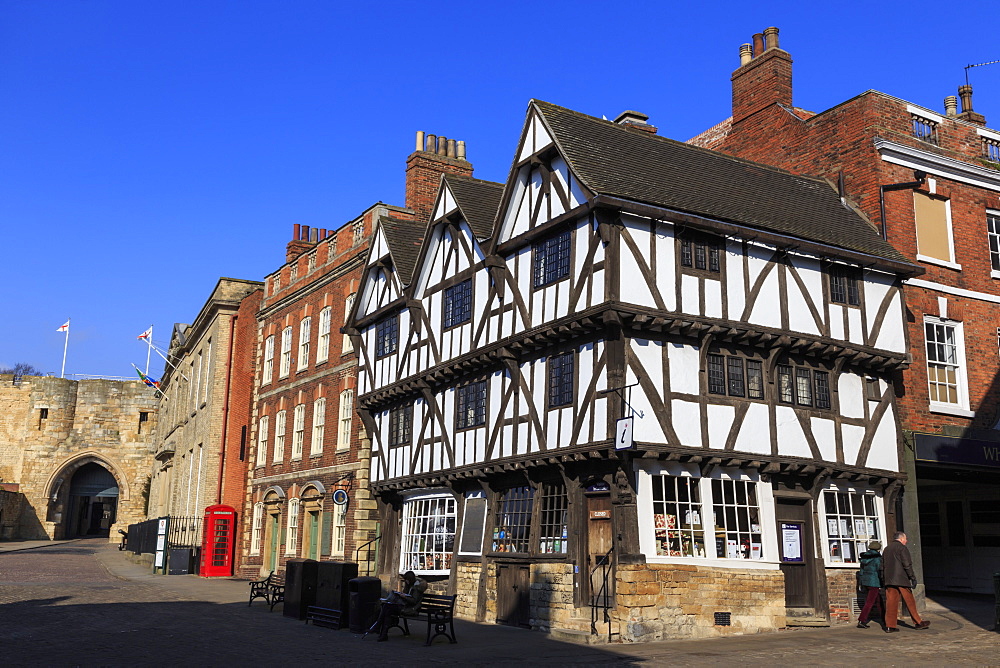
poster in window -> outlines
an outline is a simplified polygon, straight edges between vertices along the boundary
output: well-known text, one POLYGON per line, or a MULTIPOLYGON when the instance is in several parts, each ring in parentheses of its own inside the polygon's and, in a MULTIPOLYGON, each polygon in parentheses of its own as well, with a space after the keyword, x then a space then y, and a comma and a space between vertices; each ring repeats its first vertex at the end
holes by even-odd
POLYGON ((655 528, 666 528, 666 516, 663 514, 654 514, 654 524, 655 528))
POLYGON ((830 544, 830 554, 831 562, 836 563, 843 563, 843 556, 841 552, 841 543, 838 541, 832 541, 830 544))
POLYGON ((845 562, 853 562, 854 560, 853 556, 852 543, 848 541, 843 541, 843 554, 845 562))
POLYGON ((852 537, 852 530, 849 519, 840 519, 840 528, 841 532, 840 535, 844 537, 852 537))
POLYGON ((828 532, 829 536, 834 537, 839 536, 838 525, 836 519, 828 519, 828 532))
POLYGON ((689 526, 700 526, 701 524, 700 513, 696 510, 686 510, 685 513, 685 524, 689 526))
POLYGON ((761 543, 751 542, 751 559, 762 559, 762 547, 761 543))
POLYGON ((871 538, 878 538, 878 536, 874 519, 869 518, 865 520, 866 522, 868 537, 871 538))
POLYGON ((866 522, 864 519, 855 519, 854 522, 855 537, 861 539, 866 539, 870 538, 870 534, 867 529, 866 522))

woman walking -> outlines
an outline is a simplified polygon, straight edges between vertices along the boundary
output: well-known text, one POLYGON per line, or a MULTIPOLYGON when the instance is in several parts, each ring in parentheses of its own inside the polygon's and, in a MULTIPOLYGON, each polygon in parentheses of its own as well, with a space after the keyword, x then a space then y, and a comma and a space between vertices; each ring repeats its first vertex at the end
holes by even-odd
POLYGON ((868 545, 868 550, 860 555, 860 562, 859 583, 867 593, 864 605, 859 617, 857 628, 869 628, 868 619, 873 606, 876 602, 884 619, 884 610, 881 600, 881 596, 883 560, 880 551, 883 545, 878 541, 871 541, 868 545))

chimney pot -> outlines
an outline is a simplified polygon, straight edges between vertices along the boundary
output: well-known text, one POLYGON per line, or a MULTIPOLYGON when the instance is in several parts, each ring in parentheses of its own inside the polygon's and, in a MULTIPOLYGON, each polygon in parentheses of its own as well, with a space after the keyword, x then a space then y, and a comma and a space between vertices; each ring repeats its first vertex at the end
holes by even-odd
POLYGON ((458 141, 456 147, 457 158, 460 160, 466 160, 466 146, 465 141, 458 141))
POLYGON ((739 52, 740 62, 740 66, 745 65, 751 61, 753 57, 753 48, 751 44, 745 43, 740 46, 739 52))
POLYGON ((416 131, 416 146, 415 150, 419 151, 423 150, 424 146, 424 131, 416 131))
POLYGON ((300 238, 300 234, 301 226, 300 224, 293 224, 293 240, 297 240, 300 238))
POLYGON ((779 48, 779 38, 778 40, 779 28, 771 26, 764 30, 764 35, 766 42, 766 49, 775 49, 779 48))
POLYGON ((447 151, 447 138, 443 136, 439 136, 437 143, 437 155, 446 155, 447 151))
POLYGON ((944 99, 944 103, 945 111, 947 116, 956 116, 958 112, 957 111, 957 102, 958 104, 957 96, 951 95, 953 96, 946 96, 944 99))
POLYGON ((456 157, 456 140, 450 138, 447 143, 447 157, 454 158, 456 157))
POLYGON ((431 153, 436 153, 436 136, 432 134, 427 134, 425 141, 425 151, 431 153))
POLYGON ((760 56, 764 50, 764 37, 762 33, 757 33, 753 35, 753 56, 756 57, 760 56))
POLYGON ((962 109, 962 113, 973 111, 972 102, 972 87, 969 85, 964 85, 959 87, 958 92, 961 99, 962 109))
POLYGON ((307 241, 309 240, 310 232, 310 226, 304 225, 301 227, 302 233, 299 239, 307 241))

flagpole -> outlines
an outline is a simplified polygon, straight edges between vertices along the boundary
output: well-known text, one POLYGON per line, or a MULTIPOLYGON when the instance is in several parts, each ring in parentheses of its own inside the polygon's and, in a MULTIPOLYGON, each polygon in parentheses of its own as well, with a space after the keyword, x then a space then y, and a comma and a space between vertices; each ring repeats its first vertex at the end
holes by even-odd
POLYGON ((148 346, 147 353, 147 357, 145 370, 145 374, 148 375, 149 371, 150 355, 152 347, 152 336, 153 326, 151 323, 149 330, 149 336, 147 340, 148 346))
POLYGON ((64 351, 62 362, 61 374, 60 377, 63 378, 65 377, 65 368, 68 346, 69 327, 70 319, 67 319, 67 324, 65 332, 64 351))

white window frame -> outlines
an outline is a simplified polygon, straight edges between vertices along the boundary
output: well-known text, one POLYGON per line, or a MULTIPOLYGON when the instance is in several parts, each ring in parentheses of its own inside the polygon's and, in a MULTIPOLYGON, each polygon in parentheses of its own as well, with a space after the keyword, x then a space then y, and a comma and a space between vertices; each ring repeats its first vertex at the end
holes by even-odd
MULTIPOLYGON (((945 209, 945 220, 947 232, 949 248, 949 260, 944 260, 919 253, 919 234, 917 234, 915 228, 915 238, 918 250, 916 257, 918 261, 960 271, 963 265, 957 263, 955 251, 953 228, 953 224, 950 199, 944 199, 945 209)), ((936 187, 934 179, 929 179, 928 184, 931 195, 935 195, 936 187)))
MULTIPOLYGON (((345 315, 344 313, 345 324, 349 317, 357 296, 357 293, 352 293, 345 299, 345 315)), ((346 332, 343 336, 343 341, 342 352, 345 353, 353 352, 354 348, 353 342, 350 336, 346 332)))
POLYGON ((279 378, 284 378, 288 377, 290 373, 291 359, 292 333, 292 327, 288 326, 282 330, 280 359, 279 378))
POLYGON ((328 306, 321 310, 319 316, 318 337, 318 341, 316 361, 317 364, 327 361, 329 356, 330 333, 331 323, 332 307, 328 306))
POLYGON ((344 451, 349 450, 352 425, 354 396, 353 390, 347 389, 340 394, 337 451, 344 451))
MULTIPOLYGON (((839 536, 830 536, 826 506, 826 492, 836 492, 872 494, 874 498, 876 516, 877 538, 861 539, 852 538, 852 542, 859 546, 863 543, 866 549, 868 540, 879 540, 885 547, 888 543, 886 536, 884 499, 878 491, 867 486, 837 483, 831 483, 821 491, 817 504, 820 527, 822 557, 826 567, 858 569, 859 565, 859 554, 850 555, 855 559, 849 562, 841 561, 834 561, 830 554, 830 540, 837 540, 839 536)), ((854 531, 853 516, 850 530, 854 531)))
MULTIPOLYGON (((927 376, 929 409, 932 412, 971 418, 974 414, 969 408, 969 401, 963 323, 938 317, 924 315, 924 338, 925 371, 927 376), (955 403, 930 400, 930 367, 932 363, 927 353, 928 340, 926 330, 927 324, 952 328, 954 332, 956 382, 958 399, 955 403)), ((943 366, 949 366, 945 363, 934 362, 943 366)))
POLYGON ((761 480, 756 472, 737 469, 717 467, 707 476, 702 477, 697 465, 677 462, 648 463, 638 469, 638 512, 640 548, 649 563, 660 563, 689 564, 730 568, 765 569, 769 570, 778 568, 779 557, 772 485, 761 480), (653 502, 654 476, 692 477, 698 480, 703 532, 705 543, 705 556, 662 556, 657 554, 653 502), (715 556, 715 541, 710 539, 715 536, 716 526, 712 520, 714 500, 711 481, 717 479, 756 482, 757 505, 761 527, 761 558, 734 558, 715 556))
POLYGON ((287 422, 287 410, 281 410, 276 413, 275 436, 274 443, 273 462, 278 463, 283 461, 284 457, 286 428, 287 422))
POLYGON ((345 554, 346 544, 347 514, 348 504, 334 504, 331 537, 332 542, 331 547, 331 557, 343 557, 345 554))
POLYGON ((302 458, 304 447, 305 419, 305 404, 299 404, 294 407, 293 430, 293 437, 291 455, 291 460, 298 460, 302 458))
POLYGON ((254 505, 253 511, 251 535, 250 555, 259 555, 261 551, 262 539, 263 518, 264 506, 263 502, 259 502, 254 505))
POLYGON ((994 256, 999 254, 993 251, 994 245, 1000 250, 1000 211, 991 209, 986 210, 987 223, 988 243, 988 251, 990 252, 991 266, 991 278, 1000 278, 1000 270, 992 269, 994 256), (990 229, 991 225, 994 229, 990 229))
POLYGON ((273 373, 275 346, 275 335, 270 335, 265 339, 262 371, 261 386, 270 383, 273 379, 273 373))
POLYGON ((311 317, 306 317, 300 323, 298 360, 297 365, 297 370, 300 371, 308 367, 310 349, 311 327, 311 317))
POLYGON ((287 507, 288 511, 285 550, 285 556, 296 556, 298 549, 298 526, 300 503, 299 498, 293 498, 288 501, 287 507))
POLYGON ((320 397, 314 401, 312 427, 313 432, 311 441, 310 456, 317 456, 323 453, 325 429, 326 397, 320 397))
MULTIPOLYGON (((408 496, 403 502, 400 542, 400 570, 411 570, 415 572, 430 575, 449 575, 457 546, 457 511, 458 501, 452 493, 445 491, 429 491, 408 496), (433 518, 443 518, 446 527, 450 517, 452 529, 451 534, 452 549, 426 549, 426 537, 440 533, 435 530, 439 525, 439 521, 429 531, 426 521, 433 518), (424 549, 406 549, 411 545, 409 529, 420 529, 419 535, 425 536, 424 549), (430 555, 433 560, 437 554, 441 555, 439 567, 432 564, 428 568, 422 557, 417 557, 416 554, 430 555), (443 505, 445 512, 433 515, 424 513, 413 515, 418 511, 426 511, 431 508, 440 509, 443 505), (407 559, 407 553, 413 554, 415 559, 420 559, 420 563, 407 559)), ((448 532, 444 530, 442 539, 446 546, 448 532)), ((419 548, 419 544, 413 543, 412 546, 419 548)))
POLYGON ((265 415, 260 418, 258 426, 258 440, 256 458, 256 466, 260 467, 266 465, 267 453, 267 446, 269 426, 269 416, 265 415))

